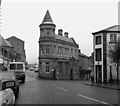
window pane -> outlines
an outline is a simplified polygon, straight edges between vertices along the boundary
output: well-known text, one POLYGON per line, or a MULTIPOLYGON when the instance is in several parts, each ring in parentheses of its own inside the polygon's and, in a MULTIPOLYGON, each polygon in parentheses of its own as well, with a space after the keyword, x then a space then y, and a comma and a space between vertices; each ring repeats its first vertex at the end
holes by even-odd
POLYGON ((110 39, 111 43, 113 40, 113 36, 114 35, 110 34, 110 39))
POLYGON ((110 34, 110 41, 112 42, 117 41, 117 35, 115 34, 110 34))
POLYGON ((96 44, 101 44, 101 36, 97 36, 96 39, 96 44))
POLYGON ((18 70, 23 69, 23 64, 17 64, 17 68, 18 70))
POLYGON ((96 49, 96 61, 101 61, 101 49, 96 49))
POLYGON ((10 70, 15 70, 16 68, 16 64, 10 64, 10 70))
POLYGON ((114 41, 117 41, 117 37, 115 33, 114 37, 114 41))

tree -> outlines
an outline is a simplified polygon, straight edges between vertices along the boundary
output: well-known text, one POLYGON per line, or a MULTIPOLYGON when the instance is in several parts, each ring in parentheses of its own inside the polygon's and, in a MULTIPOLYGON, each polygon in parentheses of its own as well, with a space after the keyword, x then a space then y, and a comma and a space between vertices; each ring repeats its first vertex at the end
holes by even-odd
POLYGON ((110 57, 112 62, 116 64, 115 65, 117 69, 117 84, 119 81, 119 73, 120 59, 120 38, 118 41, 114 43, 114 44, 109 51, 109 57, 110 57))

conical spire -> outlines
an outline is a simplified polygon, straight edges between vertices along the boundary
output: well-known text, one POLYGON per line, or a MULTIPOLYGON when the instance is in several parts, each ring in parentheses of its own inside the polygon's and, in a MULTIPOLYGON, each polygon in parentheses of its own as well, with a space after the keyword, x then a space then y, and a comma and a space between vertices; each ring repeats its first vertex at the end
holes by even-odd
POLYGON ((48 23, 46 22, 50 23, 48 22, 53 23, 52 19, 48 10, 47 11, 43 20, 42 23, 48 23))

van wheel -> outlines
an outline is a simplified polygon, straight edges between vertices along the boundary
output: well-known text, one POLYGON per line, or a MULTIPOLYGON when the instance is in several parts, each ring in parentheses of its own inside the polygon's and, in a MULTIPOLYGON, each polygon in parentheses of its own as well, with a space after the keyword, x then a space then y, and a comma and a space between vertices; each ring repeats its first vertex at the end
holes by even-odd
POLYGON ((25 79, 22 79, 22 83, 25 83, 25 79))

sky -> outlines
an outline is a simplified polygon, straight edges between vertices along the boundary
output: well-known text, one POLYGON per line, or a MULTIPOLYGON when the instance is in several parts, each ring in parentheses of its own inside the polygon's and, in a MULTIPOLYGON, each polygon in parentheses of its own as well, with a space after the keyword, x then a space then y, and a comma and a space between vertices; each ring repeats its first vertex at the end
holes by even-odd
POLYGON ((40 35, 40 31, 39 26, 43 20, 44 17, 47 10, 49 10, 51 16, 54 24, 56 25, 56 34, 58 33, 58 29, 63 29, 63 32, 67 32, 69 33, 69 37, 73 37, 81 50, 82 53, 88 56, 90 56, 93 51, 93 37, 92 33, 118 24, 118 0, 2 0, 1 12, 2 20, 2 26, 1 33, 2 35, 5 39, 11 37, 11 36, 15 36, 21 39, 26 42, 25 43, 26 59, 28 63, 38 63, 39 50, 39 46, 38 43, 40 35))

